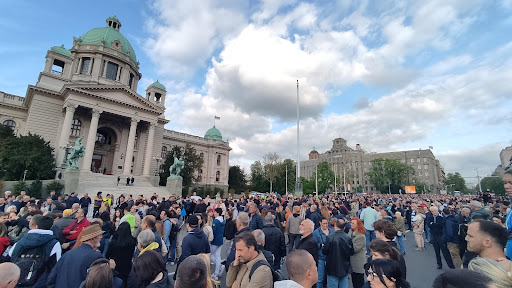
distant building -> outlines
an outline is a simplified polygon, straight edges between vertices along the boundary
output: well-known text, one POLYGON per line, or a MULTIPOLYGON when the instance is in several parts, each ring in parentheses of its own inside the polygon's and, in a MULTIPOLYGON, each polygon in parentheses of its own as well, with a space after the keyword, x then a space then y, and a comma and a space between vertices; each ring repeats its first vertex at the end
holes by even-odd
POLYGON ((498 165, 493 175, 502 176, 504 175, 504 170, 511 162, 512 164, 512 146, 510 146, 503 149, 502 149, 499 155, 500 157, 500 165, 498 165))
POLYGON ((418 181, 425 183, 432 189, 436 191, 440 190, 442 183, 446 180, 444 169, 434 155, 431 150, 415 150, 391 152, 379 153, 368 153, 361 148, 360 144, 356 144, 356 148, 354 149, 348 146, 346 140, 342 138, 335 138, 331 149, 321 154, 314 150, 309 153, 309 160, 301 162, 301 175, 309 179, 314 176, 316 165, 322 162, 326 162, 330 164, 331 168, 336 174, 338 191, 343 191, 343 176, 345 171, 346 184, 350 184, 351 191, 361 185, 363 192, 370 193, 377 193, 376 188, 370 183, 366 174, 370 169, 372 160, 381 158, 384 159, 395 159, 412 166, 415 170, 415 174, 410 176, 406 181, 409 185, 413 185, 418 181))

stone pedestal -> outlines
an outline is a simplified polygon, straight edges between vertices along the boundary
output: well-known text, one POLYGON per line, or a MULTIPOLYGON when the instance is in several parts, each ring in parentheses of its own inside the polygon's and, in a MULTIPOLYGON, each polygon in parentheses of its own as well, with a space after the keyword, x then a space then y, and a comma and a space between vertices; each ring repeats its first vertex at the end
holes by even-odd
POLYGON ((80 170, 76 169, 66 169, 64 172, 64 178, 63 176, 65 188, 64 189, 65 193, 68 194, 68 195, 77 191, 79 180, 80 170))
POLYGON ((155 187, 159 187, 160 176, 150 176, 146 177, 146 178, 151 185, 155 187))
POLYGON ((167 177, 166 188, 167 190, 171 195, 174 194, 178 197, 180 197, 182 194, 182 179, 181 177, 177 178, 173 178, 169 177, 168 179, 167 177))

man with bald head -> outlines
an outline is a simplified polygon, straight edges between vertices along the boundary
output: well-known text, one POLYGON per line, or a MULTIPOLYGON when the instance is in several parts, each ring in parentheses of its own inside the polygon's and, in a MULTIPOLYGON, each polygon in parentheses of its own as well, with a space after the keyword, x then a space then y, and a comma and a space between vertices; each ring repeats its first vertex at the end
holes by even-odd
POLYGON ((142 230, 149 230, 153 232, 155 237, 155 242, 158 243, 159 247, 154 250, 161 254, 162 241, 162 237, 156 229, 156 220, 155 216, 151 215, 147 215, 142 219, 141 226, 142 230))
POLYGON ((299 227, 299 231, 302 236, 295 248, 297 249, 302 249, 308 251, 312 255, 316 263, 318 261, 319 252, 318 254, 319 249, 318 245, 314 239, 313 235, 314 227, 314 222, 308 219, 302 221, 299 227))
POLYGON ((0 288, 14 288, 16 285, 19 279, 20 275, 20 270, 18 266, 14 264, 9 262, 5 262, 5 263, 0 264, 0 288))
POLYGON ((442 251, 445 260, 449 268, 454 269, 455 267, 452 260, 450 253, 447 246, 446 240, 444 236, 444 229, 446 220, 439 212, 438 208, 435 206, 431 206, 430 211, 433 215, 429 218, 427 218, 428 222, 426 223, 430 229, 431 235, 431 244, 433 245, 436 255, 437 265, 437 269, 442 269, 441 252, 442 251))
POLYGON ((290 253, 286 258, 286 264, 288 275, 290 280, 286 280, 275 282, 274 285, 275 288, 311 288, 318 280, 318 273, 317 269, 316 264, 311 254, 304 250, 295 250, 290 253))

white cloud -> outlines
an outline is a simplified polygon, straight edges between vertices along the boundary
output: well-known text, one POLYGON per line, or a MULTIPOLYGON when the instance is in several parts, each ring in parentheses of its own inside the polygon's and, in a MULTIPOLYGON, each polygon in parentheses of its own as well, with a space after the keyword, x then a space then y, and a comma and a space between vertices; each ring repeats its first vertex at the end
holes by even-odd
POLYGON ((234 1, 228 4, 213 0, 178 0, 172 1, 156 0, 152 6, 157 18, 148 20, 146 24, 148 31, 151 35, 145 46, 146 51, 161 73, 168 74, 180 77, 189 76, 198 68, 204 66, 214 51, 222 46, 223 42, 239 32, 247 24, 241 4, 234 1))

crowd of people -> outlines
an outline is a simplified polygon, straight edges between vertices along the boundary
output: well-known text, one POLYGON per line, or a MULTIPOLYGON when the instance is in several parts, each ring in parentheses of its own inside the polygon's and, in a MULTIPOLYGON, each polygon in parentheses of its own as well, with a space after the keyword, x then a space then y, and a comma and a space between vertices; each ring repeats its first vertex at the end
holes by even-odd
POLYGON ((219 194, 214 198, 197 196, 160 198, 155 194, 150 197, 122 195, 116 199, 99 191, 92 200, 87 193, 80 198, 73 194, 58 195, 53 191, 47 199, 34 199, 24 194, 15 197, 8 190, 0 200, 0 287, 88 287, 220 287, 220 279, 226 272, 226 286, 231 287, 349 287, 349 280, 354 288, 369 287, 406 288, 411 286, 407 280, 407 265, 405 257, 404 237, 414 235, 417 254, 429 249, 435 250, 437 268, 441 269, 444 263, 451 269, 436 278, 431 287, 512 287, 512 214, 511 209, 512 187, 512 168, 508 168, 503 179, 508 196, 496 197, 487 191, 480 195, 451 196, 447 195, 322 195, 318 198, 306 195, 298 197, 269 194, 265 197, 260 196, 222 199, 219 194), (177 267, 172 277, 167 269, 169 265, 177 267), (225 260, 221 256, 222 249, 229 251, 225 260))

